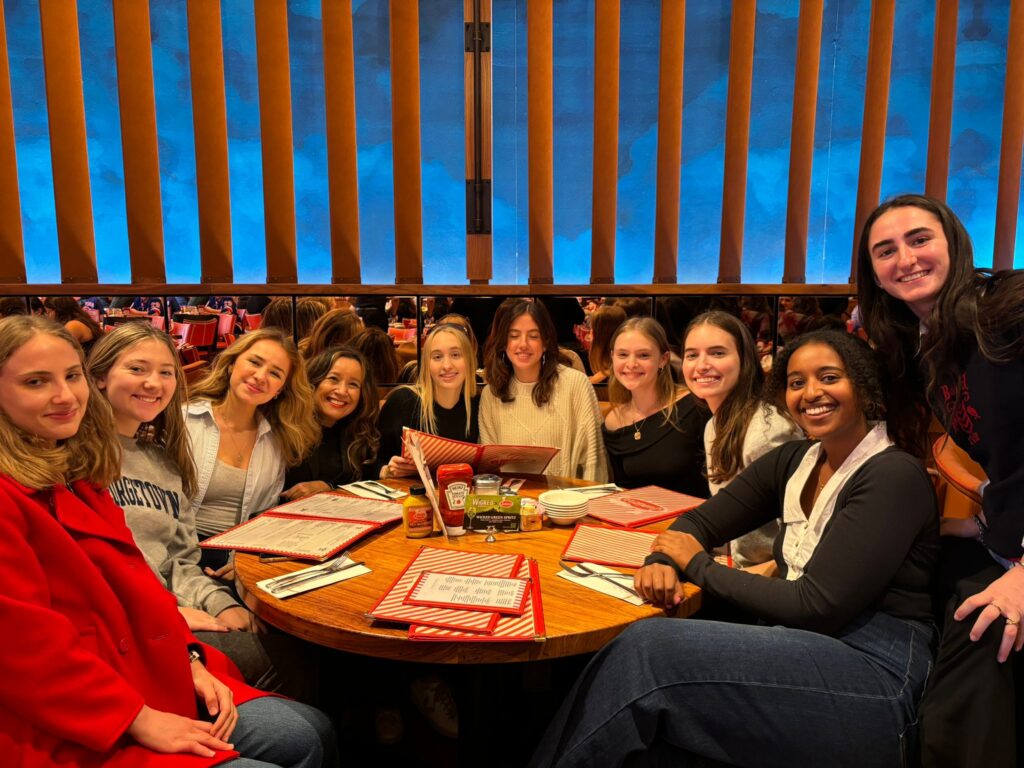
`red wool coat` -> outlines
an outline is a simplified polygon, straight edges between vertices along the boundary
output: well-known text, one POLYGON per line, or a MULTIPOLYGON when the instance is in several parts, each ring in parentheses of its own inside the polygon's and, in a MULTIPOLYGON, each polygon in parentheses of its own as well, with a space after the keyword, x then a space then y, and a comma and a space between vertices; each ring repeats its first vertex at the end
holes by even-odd
MULTIPOLYGON (((209 759, 183 755, 161 755, 143 748, 123 735, 144 704, 195 719, 197 710, 188 657, 188 644, 195 643, 176 607, 175 598, 158 583, 135 544, 121 512, 107 492, 82 482, 37 492, 27 488, 0 475, 0 762, 10 766, 131 767, 211 766, 238 756, 224 751, 209 759)), ((233 690, 236 705, 262 694, 230 677, 233 665, 214 649, 204 648, 209 668, 233 690)))

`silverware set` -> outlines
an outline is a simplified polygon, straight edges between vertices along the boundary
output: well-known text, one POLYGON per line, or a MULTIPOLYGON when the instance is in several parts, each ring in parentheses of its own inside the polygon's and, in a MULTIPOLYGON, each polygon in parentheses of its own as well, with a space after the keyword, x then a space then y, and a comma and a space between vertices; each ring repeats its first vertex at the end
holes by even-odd
POLYGON ((582 563, 576 563, 572 566, 567 565, 563 562, 559 562, 562 569, 579 578, 597 577, 627 592, 634 597, 640 598, 639 593, 631 587, 627 586, 617 579, 632 578, 627 574, 616 574, 597 571, 582 563))
POLYGON ((366 561, 347 561, 347 552, 326 564, 301 571, 290 576, 279 577, 267 585, 269 593, 276 594, 300 584, 329 575, 335 574, 360 565, 364 565, 366 561))
POLYGON ((369 480, 352 483, 351 486, 385 499, 393 500, 402 496, 402 492, 395 490, 375 481, 369 480))

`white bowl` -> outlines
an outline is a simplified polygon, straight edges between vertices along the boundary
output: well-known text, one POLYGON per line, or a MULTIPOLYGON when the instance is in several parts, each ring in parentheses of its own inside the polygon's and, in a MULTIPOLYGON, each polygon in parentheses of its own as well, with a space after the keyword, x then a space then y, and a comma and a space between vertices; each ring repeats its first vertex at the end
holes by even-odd
POLYGON ((585 512, 582 514, 571 516, 553 516, 549 514, 548 518, 552 524, 566 526, 574 525, 579 520, 586 516, 585 512))
POLYGON ((547 508, 575 509, 581 507, 585 507, 589 501, 589 497, 576 491, 566 490, 552 490, 543 493, 538 496, 538 501, 547 508))

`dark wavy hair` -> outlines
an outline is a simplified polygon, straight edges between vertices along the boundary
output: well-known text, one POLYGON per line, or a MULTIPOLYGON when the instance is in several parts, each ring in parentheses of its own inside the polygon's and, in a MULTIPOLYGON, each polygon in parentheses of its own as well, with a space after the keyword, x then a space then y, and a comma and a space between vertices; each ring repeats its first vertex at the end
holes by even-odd
POLYGON ((380 438, 378 427, 379 404, 373 370, 360 352, 350 346, 336 346, 308 359, 305 365, 307 376, 314 392, 322 381, 327 377, 337 360, 345 358, 357 361, 363 372, 363 383, 360 393, 360 402, 346 431, 348 446, 346 454, 350 465, 357 479, 361 478, 363 469, 376 459, 380 438))
POLYGON ((73 320, 80 322, 88 328, 94 340, 100 338, 103 334, 103 328, 97 323, 83 310, 75 299, 71 297, 50 297, 43 300, 44 308, 53 312, 53 319, 63 326, 73 320))
MULTIPOLYGON (((887 199, 869 215, 861 231, 857 259, 858 301, 865 330, 874 345, 881 352, 893 384, 894 404, 905 410, 917 410, 916 429, 921 446, 915 453, 923 452, 929 418, 922 395, 931 398, 941 382, 955 386, 957 403, 961 396, 957 347, 963 343, 976 344, 984 357, 994 363, 1008 362, 1024 351, 1024 334, 1018 333, 1024 321, 1024 271, 996 271, 974 268, 972 241, 961 221, 945 203, 922 195, 906 194, 887 199), (875 222, 888 211, 905 207, 914 207, 932 214, 939 220, 948 246, 949 266, 948 276, 928 317, 924 319, 925 333, 921 336, 921 321, 904 302, 887 294, 877 283, 871 259, 870 231, 875 222), (915 355, 920 358, 921 368, 914 362, 915 355)), ((949 413, 943 416, 948 423, 949 413)))
MULTIPOLYGON (((749 424, 760 406, 767 413, 769 403, 763 399, 764 375, 754 340, 747 326, 738 318, 722 310, 712 310, 696 316, 687 326, 681 338, 685 368, 686 339, 693 330, 704 324, 720 329, 732 337, 739 359, 739 372, 736 384, 720 405, 715 416, 715 437, 708 459, 708 477, 713 483, 721 484, 728 481, 743 469, 743 446, 749 424)), ((783 407, 780 412, 788 416, 788 411, 783 407)))
POLYGON ((514 371, 506 352, 510 330, 515 320, 524 315, 529 315, 537 324, 544 349, 539 378, 533 389, 532 398, 535 405, 541 407, 550 400, 558 377, 559 353, 556 329, 548 311, 542 304, 521 298, 511 298, 502 302, 497 311, 484 350, 486 383, 503 402, 511 402, 515 399, 510 390, 514 371))
POLYGON ((914 440, 913 431, 909 432, 906 414, 892 408, 891 398, 887 395, 890 388, 887 374, 877 352, 861 339, 851 334, 834 330, 819 330, 803 334, 787 344, 772 367, 766 386, 766 397, 782 410, 787 410, 785 400, 789 360, 798 349, 809 344, 822 344, 828 346, 838 354, 851 381, 859 405, 868 421, 885 421, 889 437, 899 447, 909 452, 914 440))

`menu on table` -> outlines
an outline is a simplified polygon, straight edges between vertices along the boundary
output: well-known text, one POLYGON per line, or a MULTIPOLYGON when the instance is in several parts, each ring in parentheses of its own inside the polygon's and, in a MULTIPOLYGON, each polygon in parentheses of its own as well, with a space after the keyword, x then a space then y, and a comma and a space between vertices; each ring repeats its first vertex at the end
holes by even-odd
POLYGON ((576 527, 562 555, 562 559, 579 562, 588 562, 612 566, 634 568, 642 567, 658 534, 656 532, 580 524, 576 527))
POLYGON ((425 571, 421 573, 405 600, 404 604, 468 609, 473 610, 492 610, 507 614, 522 615, 527 597, 529 581, 517 578, 500 578, 459 574, 441 573, 425 571))
POLYGON ((375 522, 340 520, 333 518, 321 518, 301 517, 268 512, 224 532, 211 537, 200 543, 203 548, 242 550, 285 555, 291 557, 324 561, 372 531, 379 529, 382 524, 375 522))
POLYGON ((675 517, 702 504, 706 500, 652 485, 591 499, 588 505, 588 516, 619 526, 635 527, 675 517))
POLYGON ((358 520, 385 524, 402 519, 402 504, 392 501, 360 498, 331 491, 318 493, 274 508, 268 512, 293 516, 334 518, 354 521, 358 520))

